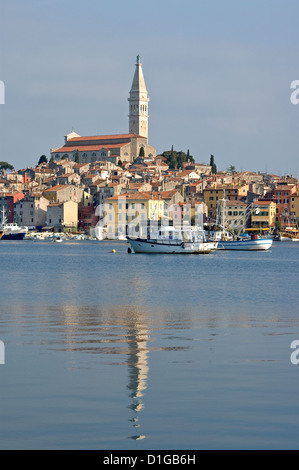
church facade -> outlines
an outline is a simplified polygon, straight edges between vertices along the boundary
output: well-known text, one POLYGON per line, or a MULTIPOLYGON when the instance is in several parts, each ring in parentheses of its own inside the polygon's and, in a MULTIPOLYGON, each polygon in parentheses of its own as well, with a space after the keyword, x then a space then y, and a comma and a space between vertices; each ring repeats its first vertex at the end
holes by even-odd
POLYGON ((90 163, 98 161, 110 161, 116 164, 120 162, 133 162, 141 155, 150 159, 156 157, 156 149, 148 144, 148 104, 149 100, 139 55, 138 55, 132 84, 128 100, 129 102, 129 134, 90 136, 82 137, 73 131, 65 136, 65 141, 62 147, 55 149, 51 149, 51 156, 56 160, 65 159, 74 160, 78 157, 80 163, 90 163))

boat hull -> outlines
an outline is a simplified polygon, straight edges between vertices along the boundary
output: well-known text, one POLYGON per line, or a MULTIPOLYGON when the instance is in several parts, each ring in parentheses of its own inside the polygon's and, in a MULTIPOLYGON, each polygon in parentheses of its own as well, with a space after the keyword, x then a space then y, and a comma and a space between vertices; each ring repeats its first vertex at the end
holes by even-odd
POLYGON ((168 254, 208 254, 217 249, 218 243, 216 242, 175 242, 159 240, 151 240, 136 238, 137 239, 126 237, 135 253, 168 254))
POLYGON ((227 250, 251 251, 263 251, 267 250, 271 247, 273 243, 273 239, 252 239, 248 240, 236 240, 220 241, 218 245, 218 249, 227 250))
POLYGON ((2 240, 23 240, 26 234, 26 232, 21 232, 19 233, 4 233, 2 237, 2 240))

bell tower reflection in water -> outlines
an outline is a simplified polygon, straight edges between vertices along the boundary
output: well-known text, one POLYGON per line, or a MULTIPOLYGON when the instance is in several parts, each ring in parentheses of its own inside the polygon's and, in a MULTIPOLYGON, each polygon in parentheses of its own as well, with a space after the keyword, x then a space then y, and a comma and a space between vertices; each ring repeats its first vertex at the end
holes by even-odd
POLYGON ((138 433, 138 429, 140 426, 138 413, 144 409, 143 399, 144 393, 147 387, 147 381, 149 368, 148 365, 148 354, 149 350, 146 343, 149 341, 149 336, 148 332, 140 322, 140 317, 138 316, 136 322, 128 332, 129 338, 129 348, 128 361, 129 377, 128 388, 130 392, 131 403, 128 407, 133 411, 133 415, 130 421, 134 424, 132 424, 136 431, 136 435, 131 436, 131 439, 138 440, 146 438, 146 436, 138 433))

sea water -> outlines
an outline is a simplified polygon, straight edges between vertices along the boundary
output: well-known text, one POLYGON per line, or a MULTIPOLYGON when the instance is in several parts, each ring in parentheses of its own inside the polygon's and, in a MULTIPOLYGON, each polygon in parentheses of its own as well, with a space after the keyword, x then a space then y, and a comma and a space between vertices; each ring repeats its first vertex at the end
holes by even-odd
POLYGON ((218 251, 208 255, 160 255, 128 254, 126 242, 77 241, 58 244, 45 241, 0 241, 0 340, 5 347, 5 364, 0 364, 0 449, 148 449, 297 449, 299 445, 299 366, 291 362, 291 343, 299 338, 299 242, 275 242, 270 250, 265 252, 218 251))

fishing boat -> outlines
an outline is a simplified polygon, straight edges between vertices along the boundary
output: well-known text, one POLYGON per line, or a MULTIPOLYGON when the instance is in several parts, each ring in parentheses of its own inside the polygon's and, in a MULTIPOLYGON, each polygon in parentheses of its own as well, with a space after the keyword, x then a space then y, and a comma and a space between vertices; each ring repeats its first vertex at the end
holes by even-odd
MULTIPOLYGON (((219 207, 218 219, 222 221, 216 222, 219 227, 222 234, 218 244, 218 250, 225 250, 260 251, 268 250, 273 244, 273 237, 262 237, 255 233, 251 235, 241 236, 241 230, 244 230, 245 224, 247 219, 253 210, 259 210, 254 207, 254 203, 248 205, 245 212, 237 219, 235 219, 233 224, 229 225, 226 223, 226 219, 225 206, 226 208, 225 191, 224 196, 220 206, 219 207)), ((219 232, 217 232, 219 236, 219 232)))
POLYGON ((146 238, 126 236, 126 238, 130 244, 135 253, 169 254, 207 254, 217 250, 218 245, 218 241, 207 241, 203 230, 196 230, 192 228, 188 229, 177 229, 171 226, 169 227, 165 227, 156 234, 148 234, 146 238))
POLYGON ((220 240, 218 244, 218 249, 223 250, 233 250, 252 251, 256 251, 267 250, 272 247, 273 242, 273 238, 261 238, 253 236, 249 238, 244 238, 225 240, 220 240))

